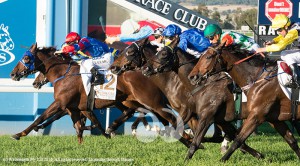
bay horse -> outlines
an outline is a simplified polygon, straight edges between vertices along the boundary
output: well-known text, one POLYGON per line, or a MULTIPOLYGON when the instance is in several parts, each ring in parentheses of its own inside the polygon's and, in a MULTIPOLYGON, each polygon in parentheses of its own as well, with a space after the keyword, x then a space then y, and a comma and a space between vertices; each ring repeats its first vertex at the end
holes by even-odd
MULTIPOLYGON (((136 133, 137 127, 138 126, 140 122, 142 122, 145 128, 149 130, 151 127, 148 123, 145 117, 145 113, 139 112, 140 115, 139 115, 133 123, 131 127, 133 136, 136 133)), ((39 129, 43 129, 45 128, 55 121, 68 114, 68 110, 66 109, 67 110, 59 113, 60 114, 56 114, 49 120, 47 120, 47 122, 37 126, 33 129, 37 132, 39 129)), ((37 77, 35 79, 32 84, 34 88, 39 89, 44 85, 48 83, 49 81, 44 75, 43 73, 39 73, 37 77)), ((91 126, 81 126, 84 127, 83 130, 91 130, 96 127, 93 125, 91 126)), ((87 117, 83 116, 80 118, 82 119, 84 124, 85 124, 86 118, 87 117)), ((121 111, 125 111, 121 109, 124 108, 119 106, 119 108, 117 108, 121 111)), ((120 122, 113 122, 116 123, 125 123, 122 121, 120 122)), ((113 133, 112 129, 111 131, 110 129, 110 133, 113 133)), ((114 128, 110 126, 109 128, 114 128)))
MULTIPOLYGON (((261 57, 254 54, 240 50, 235 47, 224 47, 224 42, 215 48, 209 47, 205 53, 200 58, 197 64, 189 75, 189 79, 195 79, 195 77, 202 79, 214 74, 224 71, 228 72, 232 78, 244 91, 247 97, 247 109, 249 113, 242 125, 239 132, 231 146, 221 159, 222 162, 228 160, 235 150, 240 147, 259 125, 266 121, 270 123, 276 130, 286 141, 300 159, 300 152, 297 141, 287 125, 284 121, 291 120, 292 116, 291 109, 291 102, 281 89, 277 77, 277 63, 264 63, 261 57)), ((299 108, 298 108, 296 120, 299 120, 300 116, 299 108)))
MULTIPOLYGON (((234 105, 233 96, 230 90, 222 87, 231 83, 232 81, 224 76, 220 79, 219 77, 208 83, 204 86, 198 89, 191 86, 187 78, 181 78, 187 76, 187 72, 191 70, 194 65, 184 65, 184 67, 176 68, 177 63, 178 61, 171 58, 176 56, 173 51, 167 50, 167 48, 175 47, 178 41, 178 39, 172 43, 172 47, 166 47, 160 52, 156 53, 156 48, 150 44, 148 38, 135 42, 127 48, 126 55, 121 55, 116 61, 117 66, 111 65, 112 71, 119 72, 120 69, 125 68, 129 69, 130 68, 142 67, 144 74, 148 76, 165 94, 171 105, 180 115, 187 111, 193 111, 194 115, 190 117, 194 119, 191 124, 189 124, 195 134, 196 134, 189 149, 189 153, 185 159, 190 159, 197 149, 201 148, 201 138, 203 138, 211 123, 215 120, 230 137, 232 139, 234 139, 236 132, 235 128, 231 125, 230 121, 234 118, 234 105), (158 64, 162 66, 157 66, 161 72, 155 75, 152 69, 158 64), (166 60, 165 62, 161 62, 156 58, 160 58, 166 60), (208 91, 221 91, 216 94, 208 91), (147 62, 146 66, 142 65, 147 62), (175 72, 171 70, 175 68, 175 72)), ((263 157, 260 153, 245 144, 241 148, 243 152, 248 152, 252 155, 258 158, 263 157)), ((192 63, 191 59, 184 59, 185 62, 192 63)), ((186 56, 178 50, 181 56, 186 56)))
MULTIPOLYGON (((67 108, 73 112, 81 112, 95 124, 99 128, 101 133, 109 139, 109 135, 105 133, 105 132, 98 120, 92 117, 93 112, 87 111, 87 97, 82 84, 79 73, 79 65, 76 63, 63 61, 53 55, 56 50, 54 47, 37 48, 37 44, 34 44, 19 63, 16 66, 11 73, 11 78, 18 81, 21 77, 25 77, 35 71, 39 71, 43 73, 50 82, 54 83, 54 102, 47 108, 45 112, 34 121, 28 128, 21 132, 13 135, 14 139, 19 140, 21 136, 26 136, 36 126, 40 124, 45 120, 54 115, 54 114, 67 108), (25 66, 24 63, 29 66, 33 66, 33 69, 25 66), (63 78, 55 82, 53 82, 59 78, 63 78)), ((145 81, 145 77, 139 72, 135 72, 133 73, 125 73, 119 76, 118 75, 117 93, 116 100, 95 100, 95 108, 106 108, 120 102, 125 106, 130 110, 134 110, 143 106, 158 114, 171 123, 176 123, 176 121, 171 114, 164 110, 165 108, 163 97, 160 93, 159 89, 154 86, 149 81, 145 81)), ((189 146, 189 142, 182 138, 181 141, 184 145, 189 146)), ((133 111, 126 111, 125 116, 127 113, 131 115, 133 111)))

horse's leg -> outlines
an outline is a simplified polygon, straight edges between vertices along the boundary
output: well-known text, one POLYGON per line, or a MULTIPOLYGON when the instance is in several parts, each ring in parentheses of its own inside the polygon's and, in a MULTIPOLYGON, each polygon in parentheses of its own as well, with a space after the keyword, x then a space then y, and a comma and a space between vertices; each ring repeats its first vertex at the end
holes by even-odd
POLYGON ((189 140, 185 139, 185 137, 189 137, 187 133, 184 132, 184 128, 183 121, 179 118, 169 109, 163 108, 159 108, 161 109, 153 109, 153 111, 163 118, 167 120, 176 130, 175 137, 182 143, 187 147, 189 147, 191 142, 189 140), (181 132, 183 136, 178 135, 180 134, 181 132))
POLYGON ((136 119, 131 126, 132 131, 132 135, 135 136, 136 134, 136 130, 139 123, 144 119, 146 114, 141 112, 139 112, 139 115, 136 119))
POLYGON ((103 128, 101 124, 98 120, 93 112, 89 111, 81 111, 81 113, 89 119, 90 119, 93 124, 98 127, 102 135, 106 137, 106 138, 110 138, 110 135, 105 133, 105 129, 103 128))
POLYGON ((191 159, 195 153, 199 148, 199 146, 201 143, 203 138, 209 127, 213 121, 213 117, 214 113, 215 112, 209 111, 213 109, 207 110, 203 109, 203 112, 200 114, 198 114, 199 119, 198 120, 198 124, 195 133, 195 135, 191 144, 189 148, 188 153, 185 159, 186 160, 191 159))
POLYGON ((257 116, 258 115, 252 114, 248 116, 248 117, 244 122, 239 133, 230 147, 221 159, 221 161, 225 161, 228 160, 235 150, 241 146, 245 141, 254 131, 262 122, 260 122, 264 120, 258 121, 257 116))
POLYGON ((135 109, 128 108, 127 110, 124 110, 122 114, 115 120, 114 121, 108 128, 106 131, 107 134, 111 134, 114 131, 127 120, 132 117, 135 111, 135 109))
POLYGON ((204 136, 203 142, 207 142, 220 143, 223 141, 224 137, 222 135, 222 131, 215 123, 213 124, 214 128, 214 133, 212 137, 208 138, 205 138, 204 136))
POLYGON ((71 111, 68 109, 66 109, 68 112, 73 122, 75 130, 76 130, 78 142, 80 145, 83 141, 83 136, 82 138, 83 133, 83 129, 82 128, 85 124, 86 123, 82 123, 82 118, 86 118, 85 119, 87 118, 81 115, 80 110, 72 111, 71 111))
POLYGON ((38 125, 42 123, 47 119, 55 114, 59 111, 63 111, 60 108, 60 104, 58 102, 54 101, 45 111, 45 112, 41 113, 43 114, 39 116, 31 125, 21 132, 16 134, 12 136, 13 139, 18 140, 19 140, 21 136, 22 137, 28 135, 28 133, 29 133, 38 125))
POLYGON ((51 118, 51 119, 44 123, 35 127, 34 126, 34 130, 37 132, 39 129, 43 129, 45 128, 51 124, 55 121, 60 119, 62 117, 68 114, 66 111, 62 111, 57 113, 51 118))
MULTIPOLYGON (((219 123, 219 125, 220 125, 222 129, 228 137, 230 141, 235 139, 236 137, 237 131, 235 127, 229 122, 222 122, 224 123, 219 123)), ((250 147, 245 143, 241 145, 240 149, 243 153, 246 152, 247 152, 253 156, 259 159, 264 158, 263 154, 262 154, 254 149, 250 147)))
POLYGON ((146 119, 145 115, 147 114, 143 113, 144 115, 138 118, 140 118, 139 122, 140 121, 141 121, 148 132, 149 131, 151 130, 151 126, 149 125, 147 120, 146 119))
POLYGON ((285 122, 279 121, 281 122, 276 122, 272 123, 270 122, 276 130, 286 141, 289 145, 294 151, 300 160, 300 152, 299 147, 297 143, 297 141, 294 137, 292 133, 285 122))

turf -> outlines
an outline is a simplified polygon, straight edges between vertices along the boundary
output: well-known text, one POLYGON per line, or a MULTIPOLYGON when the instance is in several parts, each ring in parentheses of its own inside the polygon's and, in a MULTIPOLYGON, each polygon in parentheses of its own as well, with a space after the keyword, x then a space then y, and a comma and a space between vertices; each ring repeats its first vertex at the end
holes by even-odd
MULTIPOLYGON (((90 165, 173 165, 215 165, 236 165, 240 166, 259 165, 277 166, 278 165, 299 165, 299 161, 296 155, 284 140, 277 134, 270 132, 266 132, 267 125, 262 127, 258 135, 249 137, 247 144, 256 149, 265 155, 265 159, 258 160, 248 154, 244 154, 238 149, 227 162, 223 163, 218 160, 223 156, 220 153, 220 144, 212 143, 204 143, 205 149, 197 151, 192 159, 187 162, 183 161, 188 149, 179 142, 169 141, 164 137, 154 137, 154 135, 147 137, 142 137, 134 138, 131 136, 118 135, 111 139, 106 139, 102 136, 84 136, 84 144, 78 145, 76 136, 27 136, 18 141, 12 140, 9 135, 0 136, 1 145, 0 161, 0 165, 90 165)), ((299 138, 297 134, 296 138, 299 138)))

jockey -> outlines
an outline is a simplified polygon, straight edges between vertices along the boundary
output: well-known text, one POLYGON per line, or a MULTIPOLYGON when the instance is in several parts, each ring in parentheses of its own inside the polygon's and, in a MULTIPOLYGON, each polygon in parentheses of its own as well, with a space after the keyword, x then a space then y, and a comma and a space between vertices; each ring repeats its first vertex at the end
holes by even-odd
POLYGON ((174 24, 169 24, 165 29, 163 33, 163 35, 165 39, 165 44, 166 46, 170 44, 173 40, 176 35, 178 35, 180 39, 178 46, 180 48, 184 51, 190 54, 195 56, 195 57, 199 58, 202 52, 206 50, 210 45, 210 43, 208 39, 204 37, 204 36, 203 32, 196 28, 193 28, 185 31, 181 33, 181 28, 174 24))
POLYGON ((94 83, 97 84, 102 83, 99 81, 103 81, 102 75, 98 75, 97 71, 99 69, 103 70, 107 70, 113 62, 113 58, 110 51, 108 45, 93 38, 87 37, 85 37, 81 38, 79 34, 75 32, 70 32, 66 37, 65 44, 62 49, 63 50, 57 51, 56 50, 55 54, 62 54, 60 53, 71 55, 69 56, 75 55, 77 54, 81 56, 83 60, 82 59, 81 65, 88 69, 87 70, 91 71, 92 75, 95 80, 94 83))
POLYGON ((165 45, 161 42, 163 42, 163 38, 162 34, 164 29, 161 27, 159 27, 155 29, 153 34, 152 35, 155 39, 150 42, 152 45, 155 45, 159 47, 158 50, 159 50, 165 45))
POLYGON ((164 37, 163 41, 165 46, 167 46, 173 41, 176 36, 178 37, 182 32, 181 28, 178 26, 174 24, 169 24, 164 30, 162 34, 163 38, 164 37))
POLYGON ((177 46, 186 52, 190 54, 196 56, 194 57, 199 58, 201 55, 203 51, 204 51, 211 45, 209 40, 206 38, 204 36, 203 32, 196 28, 192 28, 183 32, 179 37, 180 37, 180 40, 177 46))
POLYGON ((132 19, 126 19, 121 25, 121 34, 120 34, 116 36, 107 37, 105 41, 107 43, 111 44, 116 41, 127 42, 132 42, 140 40, 149 36, 151 41, 152 40, 154 40, 154 37, 150 37, 152 35, 155 29, 159 27, 160 27, 160 25, 154 22, 148 21, 149 20, 141 21, 137 22, 132 19))
POLYGON ((231 31, 222 33, 222 29, 217 25, 215 24, 211 24, 207 26, 204 31, 204 36, 208 38, 212 44, 213 45, 215 45, 219 43, 219 42, 224 43, 226 42, 225 46, 234 45, 238 44, 241 45, 241 49, 245 49, 253 53, 259 48, 259 44, 255 43, 254 39, 244 35, 231 31))
POLYGON ((282 14, 277 14, 273 20, 272 19, 272 23, 271 27, 276 30, 279 35, 271 41, 265 43, 266 47, 258 49, 257 52, 273 52, 282 51, 281 54, 281 59, 286 62, 288 66, 292 69, 293 73, 293 77, 295 81, 297 81, 298 85, 300 85, 300 71, 297 64, 300 63, 300 51, 299 46, 296 48, 292 48, 291 50, 287 50, 283 51, 288 45, 293 44, 298 40, 299 43, 300 39, 299 35, 300 31, 300 23, 298 22, 293 24, 292 25, 290 20, 286 15, 282 14))

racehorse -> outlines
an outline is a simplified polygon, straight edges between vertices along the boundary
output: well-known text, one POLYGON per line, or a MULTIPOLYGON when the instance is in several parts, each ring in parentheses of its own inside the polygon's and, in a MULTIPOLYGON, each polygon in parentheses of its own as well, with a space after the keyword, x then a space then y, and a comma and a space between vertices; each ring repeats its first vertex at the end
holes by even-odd
POLYGON ((14 42, 12 40, 8 31, 8 26, 4 27, 4 24, 1 24, 0 27, 0 49, 3 50, 12 50, 14 47, 14 42))
MULTIPOLYGON (((291 102, 281 89, 277 77, 277 63, 264 63, 262 58, 248 52, 242 51, 234 47, 224 47, 224 43, 222 43, 215 48, 211 47, 201 56, 197 64, 189 75, 189 79, 204 79, 211 75, 224 71, 228 72, 232 78, 244 91, 247 97, 247 109, 249 113, 247 117, 244 121, 239 133, 230 147, 221 159, 222 162, 228 160, 235 150, 240 147, 259 125, 266 121, 270 123, 276 130, 286 141, 300 159, 300 151, 296 140, 285 122, 292 118, 291 107, 291 102)), ((300 117, 299 109, 298 108, 296 119, 298 120, 300 117)))
MULTIPOLYGON (((54 56, 55 48, 51 47, 37 48, 37 44, 34 44, 30 50, 26 52, 25 56, 22 59, 16 66, 11 73, 11 78, 18 81, 21 77, 25 77, 35 71, 39 71, 43 73, 50 82, 54 83, 54 96, 55 101, 50 105, 42 115, 33 122, 33 124, 23 131, 13 136, 17 140, 26 135, 36 126, 56 113, 67 108, 73 112, 78 112, 80 111, 96 125, 104 136, 109 137, 105 132, 98 121, 91 116, 92 112, 87 112, 87 97, 82 84, 79 73, 79 65, 70 61, 64 61, 54 56), (55 82, 58 78, 63 78, 55 82), (33 66, 33 70, 29 68, 33 66)), ((117 86, 118 92, 116 96, 117 100, 95 100, 95 108, 105 108, 121 102, 125 107, 136 109, 139 107, 145 106, 161 116, 165 119, 172 123, 176 123, 171 114, 164 110, 164 100, 160 97, 164 97, 160 93, 159 89, 152 85, 152 83, 148 81, 144 81, 145 77, 139 72, 132 73, 125 73, 119 76, 117 86)), ((188 147, 189 142, 182 138, 181 142, 188 147)), ((128 114, 130 115, 133 113, 128 110, 128 114)), ((124 114, 128 116, 127 113, 124 114)))
MULTIPOLYGON (((151 127, 148 123, 145 117, 145 113, 139 112, 140 114, 133 123, 131 127, 133 136, 136 133, 137 127, 140 122, 142 122, 145 127, 145 128, 149 130, 151 127)), ((39 73, 32 84, 33 84, 34 88, 39 89, 44 85, 50 81, 45 77, 43 73, 39 73)), ((38 129, 43 129, 47 127, 49 125, 54 121, 59 119, 63 116, 67 115, 68 113, 67 109, 66 111, 62 112, 59 114, 55 114, 55 116, 51 118, 52 119, 47 121, 47 122, 40 125, 33 129, 36 131, 40 130, 38 129)), ((96 127, 94 125, 92 126, 85 126, 85 128, 83 129, 90 130, 96 127)), ((83 120, 85 121, 86 119, 87 118, 83 116, 82 118, 84 118, 83 120)), ((116 123, 122 123, 120 122, 113 122, 116 123)), ((123 109, 121 108, 120 108, 118 109, 123 109)), ((109 132, 114 132, 112 131, 111 131, 109 132)), ((112 128, 111 126, 110 128, 112 128)))
MULTIPOLYGON (((224 89, 223 86, 226 86, 233 81, 223 76, 221 79, 219 77, 208 83, 195 91, 195 88, 191 86, 187 79, 182 82, 180 77, 186 77, 188 71, 190 71, 194 65, 184 65, 184 67, 179 68, 177 59, 173 57, 179 56, 184 57, 183 53, 179 51, 181 55, 173 55, 173 48, 177 44, 178 40, 174 41, 170 47, 166 47, 161 51, 157 53, 155 52, 156 48, 150 44, 147 38, 134 43, 127 48, 126 55, 121 55, 116 61, 117 66, 111 66, 117 73, 121 69, 132 69, 141 66, 145 74, 150 76, 154 73, 152 69, 159 63, 158 69, 161 73, 149 77, 165 94, 171 105, 180 115, 186 111, 192 110, 198 117, 192 116, 194 124, 190 124, 192 129, 196 134, 191 145, 187 159, 191 158, 196 150, 201 147, 200 143, 211 123, 215 120, 230 137, 232 139, 234 139, 236 132, 235 128, 231 125, 230 121, 234 118, 234 106, 233 95, 228 89, 222 93, 215 94, 208 91, 216 91, 224 89), (160 62, 157 58, 165 60, 164 62, 160 62), (142 67, 144 63, 149 63, 146 66, 142 67), (176 68, 174 73, 171 69, 176 68), (189 84, 187 87, 184 82, 189 84), (171 47, 171 51, 167 49, 171 47), (209 102, 213 99, 213 103, 209 102), (179 73, 179 76, 175 73, 179 73)), ((248 152, 252 155, 258 158, 263 156, 258 152, 244 144, 241 149, 248 152)), ((184 59, 185 62, 191 63, 192 59, 184 59)))

